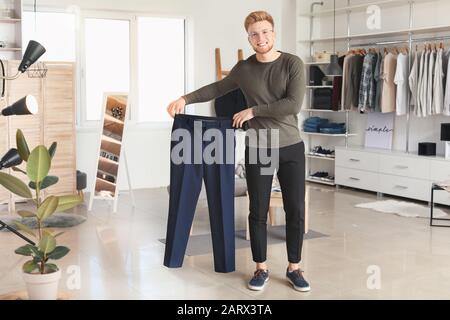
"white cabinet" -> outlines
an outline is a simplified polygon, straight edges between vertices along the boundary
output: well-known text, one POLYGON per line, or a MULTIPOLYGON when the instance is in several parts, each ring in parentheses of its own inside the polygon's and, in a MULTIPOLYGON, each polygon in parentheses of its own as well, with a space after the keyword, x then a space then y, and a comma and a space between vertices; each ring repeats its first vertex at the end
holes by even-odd
MULTIPOLYGON (((433 182, 447 181, 450 180, 450 162, 438 157, 432 158, 399 152, 383 150, 363 148, 350 148, 338 147, 336 150, 336 184, 376 192, 398 196, 423 201, 431 201, 431 186, 433 182)), ((435 192, 435 202, 441 204, 450 205, 450 193, 444 192, 435 192)))

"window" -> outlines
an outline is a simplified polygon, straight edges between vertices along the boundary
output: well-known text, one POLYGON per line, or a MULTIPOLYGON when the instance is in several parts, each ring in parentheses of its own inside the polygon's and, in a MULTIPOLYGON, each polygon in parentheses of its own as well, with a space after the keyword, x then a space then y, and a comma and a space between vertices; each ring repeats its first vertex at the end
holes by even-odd
POLYGON ((129 92, 130 72, 130 52, 129 21, 125 20, 87 18, 84 20, 85 30, 85 90, 86 120, 97 120, 101 119, 102 105, 104 92, 129 92))
POLYGON ((46 52, 41 60, 54 61, 76 61, 75 38, 75 15, 71 13, 45 12, 37 12, 35 16, 34 12, 24 11, 22 18, 22 25, 23 31, 22 46, 25 50, 29 40, 35 40, 43 44, 46 49, 46 52))
POLYGON ((184 19, 176 18, 142 17, 138 17, 137 23, 138 33, 138 116, 137 122, 161 122, 170 121, 170 116, 166 113, 166 108, 169 102, 181 96, 185 93, 185 34, 184 19))

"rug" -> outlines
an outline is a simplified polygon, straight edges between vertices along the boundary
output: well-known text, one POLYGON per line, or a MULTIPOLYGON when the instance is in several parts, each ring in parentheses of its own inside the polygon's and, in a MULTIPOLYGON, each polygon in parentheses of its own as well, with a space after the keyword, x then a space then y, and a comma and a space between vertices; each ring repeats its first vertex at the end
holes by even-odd
MULTIPOLYGON (((386 200, 384 201, 379 201, 367 203, 358 204, 354 206, 358 208, 370 209, 378 212, 385 213, 395 214, 402 217, 415 218, 430 218, 430 209, 428 206, 415 203, 395 200, 386 200)), ((442 210, 435 207, 432 215, 436 218, 444 218, 449 216, 442 210)))
MULTIPOLYGON (((185 254, 188 256, 194 256, 207 254, 212 253, 212 243, 211 234, 203 234, 201 235, 193 235, 189 237, 187 248, 185 254)), ((268 227, 268 233, 267 244, 270 245, 274 244, 285 243, 285 228, 284 224, 279 226, 272 226, 268 227)), ((235 249, 250 248, 250 241, 245 240, 246 234, 246 230, 238 230, 235 234, 235 249)), ((304 235, 304 240, 319 238, 324 237, 328 237, 327 235, 311 230, 309 230, 307 234, 304 235)), ((166 239, 158 239, 161 243, 165 244, 166 239)))
MULTIPOLYGON (((66 228, 75 226, 84 222, 88 219, 83 216, 78 214, 64 213, 55 213, 50 217, 44 220, 43 225, 44 228, 66 228)), ((0 220, 9 225, 15 228, 14 221, 17 221, 27 226, 32 229, 37 229, 37 220, 31 217, 27 218, 22 218, 18 216, 0 216, 0 220)), ((4 232, 10 232, 6 229, 0 230, 4 232)))

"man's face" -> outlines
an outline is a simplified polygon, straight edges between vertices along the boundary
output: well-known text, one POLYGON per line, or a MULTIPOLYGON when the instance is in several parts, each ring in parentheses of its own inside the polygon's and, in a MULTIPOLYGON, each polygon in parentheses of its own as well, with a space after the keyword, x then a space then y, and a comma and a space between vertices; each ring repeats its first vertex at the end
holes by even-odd
POLYGON ((275 36, 271 23, 267 21, 261 21, 253 24, 249 26, 248 31, 248 39, 255 52, 262 54, 264 54, 272 50, 273 46, 274 46, 275 36))

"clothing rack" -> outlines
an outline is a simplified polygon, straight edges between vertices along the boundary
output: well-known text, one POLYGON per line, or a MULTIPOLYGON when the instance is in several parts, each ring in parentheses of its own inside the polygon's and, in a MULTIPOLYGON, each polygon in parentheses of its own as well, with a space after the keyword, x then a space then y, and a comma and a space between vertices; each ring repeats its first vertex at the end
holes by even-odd
MULTIPOLYGON (((413 32, 411 31, 407 34, 408 39, 403 39, 388 41, 376 41, 368 43, 359 43, 351 44, 351 26, 350 28, 351 20, 351 11, 350 9, 346 11, 347 17, 347 49, 349 52, 351 48, 360 47, 389 45, 402 44, 407 44, 409 48, 409 52, 412 52, 413 47, 413 43, 423 42, 430 41, 441 41, 450 40, 450 36, 438 36, 417 38, 413 38, 413 32)), ((406 123, 406 153, 410 153, 409 143, 410 135, 410 130, 411 108, 408 108, 406 123)), ((414 5, 414 1, 412 0, 408 2, 409 8, 409 30, 413 29, 414 5)), ((312 31, 311 29, 310 46, 310 50, 313 55, 314 52, 314 43, 312 40, 312 31)), ((408 66, 411 70, 412 63, 412 59, 411 55, 408 55, 408 66)), ((312 12, 314 6, 311 6, 311 12, 310 21, 312 26, 313 17, 312 12)), ((347 7, 350 7, 350 0, 347 0, 347 7)), ((323 5, 323 2, 318 2, 314 4, 323 5)), ((408 105, 410 105, 410 98, 408 95, 408 105)))

